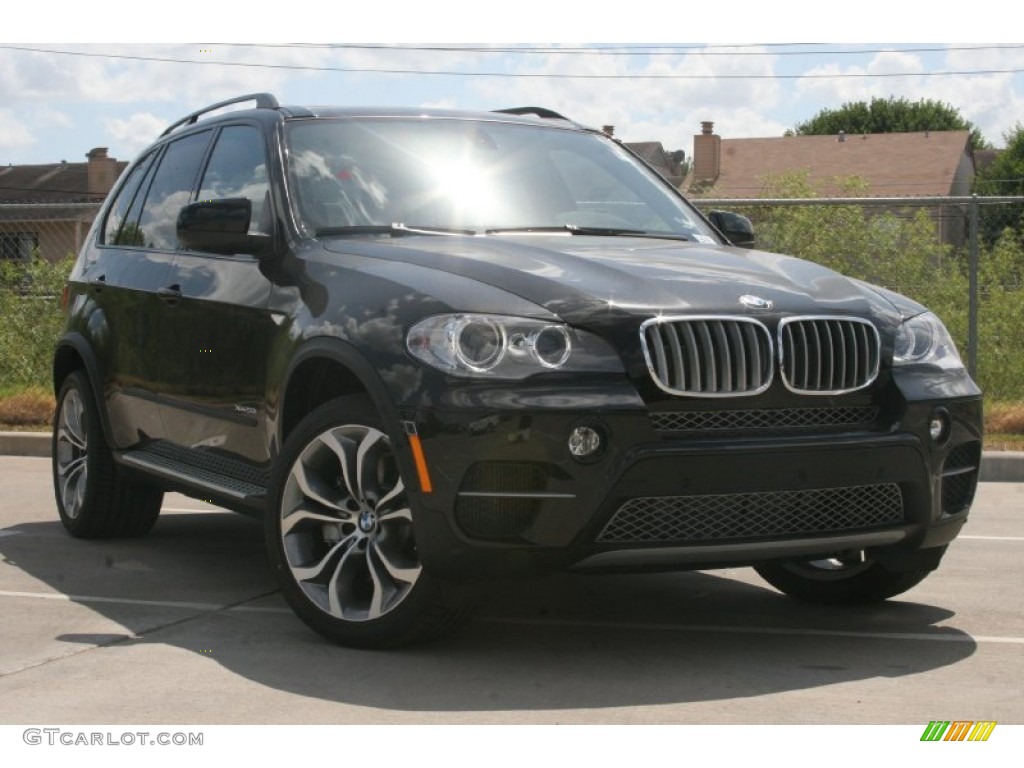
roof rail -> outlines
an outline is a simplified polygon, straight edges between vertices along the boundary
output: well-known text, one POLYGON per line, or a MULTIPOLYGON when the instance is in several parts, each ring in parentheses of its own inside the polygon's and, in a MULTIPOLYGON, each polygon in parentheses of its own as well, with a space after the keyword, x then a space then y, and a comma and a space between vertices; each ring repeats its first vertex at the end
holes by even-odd
POLYGON ((192 113, 174 123, 164 130, 160 137, 168 135, 181 126, 196 123, 201 116, 218 109, 234 104, 255 100, 257 109, 276 109, 280 106, 275 96, 269 93, 251 93, 214 104, 192 113))
POLYGON ((527 107, 522 107, 494 110, 494 112, 509 114, 519 116, 533 115, 545 119, 554 119, 572 122, 570 119, 558 113, 546 108, 529 106, 527 107))

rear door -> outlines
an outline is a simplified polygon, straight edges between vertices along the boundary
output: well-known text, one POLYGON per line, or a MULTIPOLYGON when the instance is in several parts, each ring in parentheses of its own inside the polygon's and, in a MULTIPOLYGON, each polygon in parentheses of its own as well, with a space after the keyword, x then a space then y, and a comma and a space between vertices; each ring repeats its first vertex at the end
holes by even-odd
POLYGON ((159 411, 161 352, 167 309, 165 290, 174 255, 175 206, 190 197, 212 132, 206 131, 177 139, 138 162, 118 192, 100 234, 94 259, 87 263, 84 276, 92 298, 101 309, 91 322, 103 323, 102 332, 92 334, 98 341, 96 347, 103 378, 102 387, 116 448, 127 448, 164 437, 164 430, 159 411))

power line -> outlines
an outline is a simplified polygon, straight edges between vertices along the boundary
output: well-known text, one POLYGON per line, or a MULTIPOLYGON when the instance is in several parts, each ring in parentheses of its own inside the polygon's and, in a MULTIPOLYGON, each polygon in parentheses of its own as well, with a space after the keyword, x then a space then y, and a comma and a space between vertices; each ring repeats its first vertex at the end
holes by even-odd
POLYGON ((262 43, 221 43, 213 42, 200 44, 237 48, 280 49, 351 50, 497 54, 550 55, 639 56, 647 57, 666 56, 743 56, 750 57, 783 56, 839 56, 884 53, 909 53, 1017 50, 1024 49, 1024 45, 1009 45, 936 46, 851 49, 828 48, 815 50, 776 50, 782 48, 826 45, 819 43, 748 44, 715 46, 701 45, 667 45, 663 44, 606 46, 567 47, 519 46, 453 46, 431 45, 293 43, 266 44, 262 43), (743 50, 753 48, 771 50, 743 50))
POLYGON ((803 74, 716 74, 696 75, 632 73, 624 74, 521 73, 484 71, 435 70, 394 68, 322 66, 202 60, 118 54, 104 54, 9 45, 0 45, 0 49, 24 52, 44 53, 89 58, 99 58, 167 63, 299 71, 362 73, 527 79, 620 80, 694 81, 701 80, 815 80, 940 77, 1022 73, 1024 69, 1014 68, 902 73, 869 73, 803 74))

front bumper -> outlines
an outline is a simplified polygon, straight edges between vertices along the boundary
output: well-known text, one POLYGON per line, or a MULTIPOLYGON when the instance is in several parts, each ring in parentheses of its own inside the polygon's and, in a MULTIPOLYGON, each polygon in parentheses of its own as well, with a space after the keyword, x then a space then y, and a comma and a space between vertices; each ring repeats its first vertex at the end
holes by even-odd
POLYGON ((733 402, 726 428, 673 429, 677 424, 626 386, 603 388, 600 397, 594 388, 518 388, 514 400, 495 398, 482 388, 468 397, 464 388, 440 400, 442 407, 406 409, 400 417, 417 425, 433 486, 431 494, 417 494, 416 536, 425 567, 443 576, 500 575, 548 569, 688 569, 747 565, 774 559, 822 556, 851 549, 868 550, 885 557, 943 545, 954 539, 964 522, 976 487, 981 444, 981 398, 957 385, 948 397, 931 386, 926 399, 889 398, 878 408, 861 397, 800 404, 810 410, 859 409, 871 414, 864 423, 789 424, 794 403, 786 404, 785 424, 762 420, 781 408, 756 409, 759 427, 745 426, 733 402), (570 456, 567 436, 580 424, 595 426, 605 439, 605 448, 598 458, 584 463, 570 456), (928 421, 938 407, 950 416, 950 430, 938 443, 928 436, 928 421))

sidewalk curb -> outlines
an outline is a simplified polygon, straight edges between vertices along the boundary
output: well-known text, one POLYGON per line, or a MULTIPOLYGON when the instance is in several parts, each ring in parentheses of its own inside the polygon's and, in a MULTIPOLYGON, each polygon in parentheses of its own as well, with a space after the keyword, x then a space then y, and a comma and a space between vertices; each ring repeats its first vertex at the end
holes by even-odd
MULTIPOLYGON (((980 476, 980 482, 1011 482, 1024 483, 1024 452, 1012 451, 984 452, 980 476)), ((0 432, 0 456, 16 456, 47 457, 51 456, 51 432, 0 432)))

